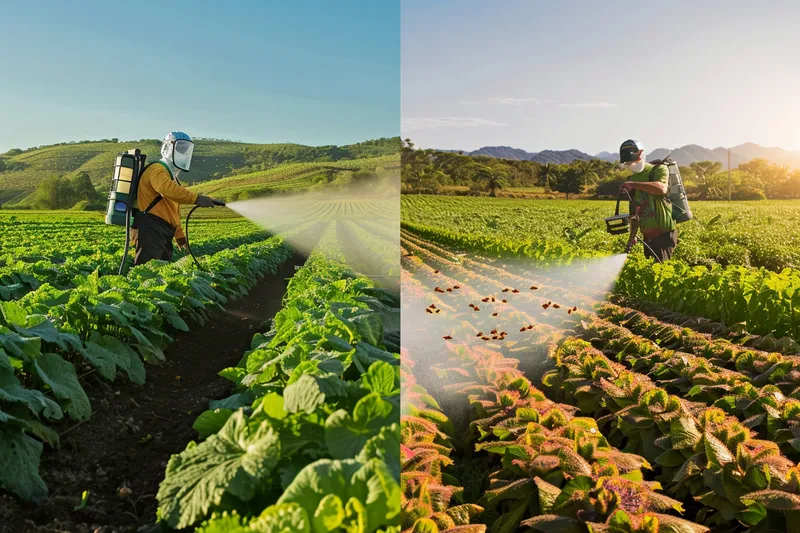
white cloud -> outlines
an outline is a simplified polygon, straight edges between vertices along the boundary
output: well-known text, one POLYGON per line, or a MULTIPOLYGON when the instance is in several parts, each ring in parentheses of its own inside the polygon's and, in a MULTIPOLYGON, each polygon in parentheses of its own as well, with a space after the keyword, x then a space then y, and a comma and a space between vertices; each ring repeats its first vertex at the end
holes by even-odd
POLYGON ((403 132, 407 132, 430 129, 455 128, 462 128, 486 126, 507 126, 508 124, 486 119, 465 117, 407 117, 402 119, 401 123, 403 132))
POLYGON ((571 108, 580 108, 603 109, 616 109, 619 107, 617 104, 606 102, 586 102, 584 103, 566 103, 558 104, 562 107, 571 108))
POLYGON ((541 104, 546 103, 551 101, 543 100, 538 98, 530 97, 521 98, 505 97, 494 97, 488 99, 488 103, 492 105, 501 105, 520 106, 530 104, 541 104))

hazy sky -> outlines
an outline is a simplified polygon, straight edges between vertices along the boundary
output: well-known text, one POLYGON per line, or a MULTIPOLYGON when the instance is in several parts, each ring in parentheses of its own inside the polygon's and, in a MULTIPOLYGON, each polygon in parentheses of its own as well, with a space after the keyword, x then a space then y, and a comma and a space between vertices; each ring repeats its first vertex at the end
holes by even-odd
POLYGON ((514 1, 490 2, 475 0, 442 1, 402 0, 402 134, 423 147, 473 149, 486 145, 508 145, 533 151, 576 148, 587 152, 616 151, 623 140, 637 137, 649 151, 658 147, 672 148, 694 143, 711 148, 749 142, 800 150, 800 2, 702 1, 514 1))
POLYGON ((398 2, 327 1, 279 2, 188 2, 140 1, 120 6, 115 2, 91 0, 79 2, 34 1, 3 3, 0 44, 0 151, 63 141, 117 137, 121 139, 161 138, 171 130, 182 130, 197 137, 217 137, 254 142, 296 142, 314 145, 350 143, 377 137, 398 135, 400 118, 400 10, 398 2))

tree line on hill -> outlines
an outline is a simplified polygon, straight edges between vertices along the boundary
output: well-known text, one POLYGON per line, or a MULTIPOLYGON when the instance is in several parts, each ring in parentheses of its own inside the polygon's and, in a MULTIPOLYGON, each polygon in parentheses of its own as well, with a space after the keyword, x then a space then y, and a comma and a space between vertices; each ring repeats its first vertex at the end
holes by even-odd
MULTIPOLYGON (((440 194, 506 196, 526 195, 533 189, 537 195, 551 196, 561 193, 568 199, 576 195, 600 198, 615 197, 620 186, 631 173, 618 168, 617 163, 596 159, 585 161, 576 160, 568 164, 544 164, 532 161, 503 159, 477 155, 473 156, 458 152, 448 152, 430 149, 416 149, 410 139, 404 139, 401 154, 401 172, 402 192, 408 194, 440 194)), ((800 198, 800 171, 762 159, 755 159, 740 165, 731 172, 730 195, 733 200, 786 199, 800 198)), ((693 200, 720 200, 728 198, 728 173, 719 162, 701 161, 680 169, 688 197, 693 200)))

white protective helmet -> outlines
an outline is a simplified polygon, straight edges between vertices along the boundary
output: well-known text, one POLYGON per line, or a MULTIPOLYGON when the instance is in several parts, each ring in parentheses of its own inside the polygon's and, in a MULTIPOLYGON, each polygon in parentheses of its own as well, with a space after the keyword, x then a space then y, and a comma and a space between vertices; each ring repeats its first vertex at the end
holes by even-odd
POLYGON ((194 144, 189 135, 183 132, 175 131, 169 133, 163 140, 161 148, 161 154, 164 159, 174 165, 177 169, 188 172, 190 167, 193 151, 194 144))

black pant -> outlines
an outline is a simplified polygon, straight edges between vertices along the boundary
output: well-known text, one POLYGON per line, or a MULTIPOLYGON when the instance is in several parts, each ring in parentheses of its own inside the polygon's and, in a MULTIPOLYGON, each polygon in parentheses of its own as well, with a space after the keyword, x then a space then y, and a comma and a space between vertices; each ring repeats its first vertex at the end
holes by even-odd
POLYGON ((669 260, 673 254, 678 242, 677 229, 672 231, 663 233, 649 240, 645 240, 644 252, 645 256, 663 261, 669 260))
POLYGON ((135 216, 134 228, 138 229, 134 265, 141 265, 153 259, 169 261, 173 253, 172 241, 175 234, 176 228, 157 216, 139 211, 135 216))

